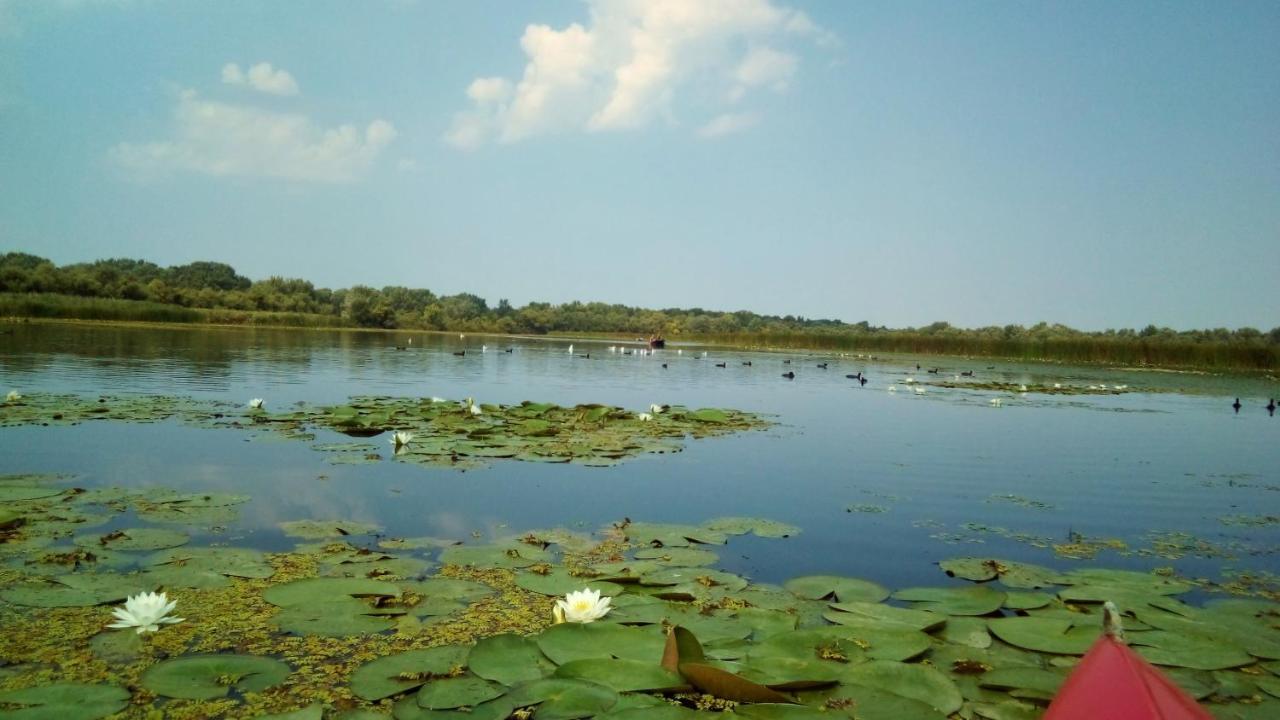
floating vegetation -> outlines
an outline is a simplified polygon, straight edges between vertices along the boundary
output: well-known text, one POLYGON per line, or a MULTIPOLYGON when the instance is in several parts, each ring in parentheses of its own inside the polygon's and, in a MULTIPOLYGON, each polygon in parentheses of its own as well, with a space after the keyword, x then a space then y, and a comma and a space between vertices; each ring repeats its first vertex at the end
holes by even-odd
POLYGON ((846 512, 851 513, 862 513, 877 514, 887 512, 888 508, 882 505, 868 504, 856 504, 846 507, 846 512))
MULTIPOLYGON (((684 718, 730 711, 745 718, 855 717, 859 718, 1038 717, 1065 678, 1068 666, 1099 636, 1102 600, 1113 600, 1129 618, 1129 644, 1224 717, 1240 710, 1258 718, 1280 711, 1275 673, 1280 670, 1280 603, 1226 598, 1195 607, 1177 598, 1198 586, 1166 575, 1088 568, 1068 572, 992 557, 961 557, 939 563, 947 574, 973 583, 892 590, 870 580, 828 575, 797 577, 778 588, 710 567, 718 555, 707 548, 747 533, 782 539, 799 529, 774 521, 734 516, 691 526, 620 521, 589 537, 564 530, 542 530, 471 546, 433 538, 377 541, 374 526, 342 521, 306 521, 289 526, 328 541, 273 555, 236 547, 152 547, 187 540, 170 530, 144 528, 56 537, 45 549, 112 547, 110 568, 82 566, 58 575, 35 575, 22 564, 0 577, 0 627, 9 664, 0 675, 0 717, 100 718, 118 712, 124 717, 360 717, 505 719, 519 717, 684 718), (145 635, 107 629, 109 606, 144 590, 163 588, 178 602, 186 621, 145 635), (610 611, 573 617, 593 622, 552 624, 556 598, 587 587, 610 599, 610 611)), ((51 505, 126 511, 144 501, 128 493, 106 490, 6 501, 1 507, 31 521, 17 529, 38 536, 51 505)))
MULTIPOLYGON (((385 397, 360 397, 340 406, 300 406, 277 413, 230 403, 165 396, 104 396, 93 398, 70 395, 37 394, 0 406, 0 427, 26 425, 71 425, 100 419, 144 423, 175 420, 201 427, 252 429, 271 433, 267 436, 312 442, 316 438, 309 430, 324 428, 359 438, 399 432, 413 442, 382 446, 362 442, 314 444, 331 464, 362 464, 382 461, 384 449, 399 462, 461 468, 481 467, 496 459, 609 466, 642 454, 681 452, 684 439, 712 437, 766 427, 769 423, 758 415, 728 409, 671 407, 647 421, 638 420, 634 412, 618 407, 592 404, 568 407, 528 401, 510 406, 385 397)), ((0 483, 0 500, 41 497, 39 485, 0 483)), ((177 499, 167 502, 175 507, 155 509, 159 512, 180 513, 197 506, 177 499)))
POLYGON ((1055 505, 1012 494, 992 494, 987 502, 1008 502, 1023 507, 1035 509, 1052 509, 1055 505))
POLYGON ((1024 385, 1019 383, 986 381, 982 382, 966 381, 939 380, 925 383, 934 387, 1001 392, 1016 394, 1071 395, 1118 395, 1135 392, 1151 393, 1161 391, 1156 388, 1134 388, 1127 385, 1107 385, 1103 384, 1071 385, 1061 383, 1024 385))
POLYGON ((1262 527, 1280 525, 1280 516, 1268 515, 1254 515, 1238 514, 1219 517, 1219 522, 1225 525, 1232 526, 1262 527))

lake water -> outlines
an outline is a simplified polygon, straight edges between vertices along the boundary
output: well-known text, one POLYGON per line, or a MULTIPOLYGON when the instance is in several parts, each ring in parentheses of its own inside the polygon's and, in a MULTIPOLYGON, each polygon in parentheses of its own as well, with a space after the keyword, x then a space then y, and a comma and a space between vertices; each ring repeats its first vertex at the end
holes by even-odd
MULTIPOLYGON (((608 351, 618 341, 571 341, 429 334, 190 328, 173 329, 35 323, 8 325, 0 340, 0 392, 183 395, 242 403, 259 396, 275 411, 299 402, 329 405, 357 395, 473 397, 484 403, 607 403, 641 411, 653 403, 732 408, 767 415, 776 423, 767 430, 687 442, 683 453, 646 456, 607 468, 500 461, 466 472, 389 462, 337 467, 302 442, 266 442, 249 433, 195 428, 173 422, 146 424, 91 422, 75 426, 0 428, 0 474, 57 472, 77 475, 77 486, 163 487, 252 494, 239 522, 217 539, 270 550, 293 546, 277 529, 280 521, 322 517, 377 522, 395 536, 490 537, 554 525, 589 531, 626 517, 653 522, 698 522, 724 515, 765 517, 800 526, 801 534, 778 541, 735 536, 721 552, 721 567, 766 583, 815 572, 865 577, 893 587, 948 582, 933 563, 953 556, 984 555, 1067 569, 1084 565, 1131 568, 1172 567, 1185 576, 1221 579, 1221 572, 1280 573, 1280 421, 1263 407, 1279 386, 1270 379, 924 357, 861 359, 834 354, 780 353, 674 344, 649 356, 608 351), (1116 395, 1046 396, 931 387, 919 396, 903 380, 937 381, 971 369, 975 380, 1081 387, 1124 384, 1137 391, 1116 395), (1049 546, 1080 538, 1123 542, 1084 560, 1061 557, 1049 546), (844 376, 861 371, 870 379, 864 388, 844 376), (1197 545, 1172 552, 1157 539, 1197 545), (943 368, 937 376, 916 370, 917 363, 943 368), (1235 414, 1229 404, 1238 395, 1245 407, 1235 414)), ((321 429, 319 441, 347 440, 321 429)))

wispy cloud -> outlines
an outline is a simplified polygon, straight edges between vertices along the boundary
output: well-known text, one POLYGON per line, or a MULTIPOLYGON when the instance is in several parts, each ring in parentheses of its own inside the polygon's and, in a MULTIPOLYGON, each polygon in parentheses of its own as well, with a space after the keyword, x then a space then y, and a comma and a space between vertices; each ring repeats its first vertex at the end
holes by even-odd
POLYGON ((174 113, 174 130, 171 139, 142 143, 121 142, 110 149, 110 157, 122 167, 143 179, 176 171, 194 172, 214 176, 256 176, 308 182, 348 183, 364 176, 384 150, 398 135, 392 123, 377 118, 362 128, 349 124, 325 129, 303 114, 277 112, 256 107, 202 99, 193 89, 181 92, 174 113))
POLYGON ((745 130, 757 124, 759 120, 757 115, 750 113, 726 113, 718 116, 698 129, 698 133, 702 138, 715 138, 745 130))
POLYGON ((299 88, 293 76, 283 69, 274 68, 270 62, 262 62, 250 67, 246 73, 235 63, 228 63, 223 66, 221 73, 222 82, 231 85, 245 85, 263 93, 288 96, 299 94, 299 88))
POLYGON ((466 90, 471 107, 455 116, 445 141, 468 150, 492 141, 513 142, 540 134, 569 131, 618 131, 644 127, 658 120, 677 121, 676 101, 683 92, 713 90, 712 95, 736 104, 758 89, 783 91, 799 66, 799 55, 780 48, 796 42, 826 46, 835 40, 801 11, 775 5, 771 0, 719 0, 715 2, 689 2, 685 0, 588 0, 589 20, 559 29, 539 24, 528 25, 519 43, 527 59, 522 76, 516 80, 499 77, 476 78, 466 90))

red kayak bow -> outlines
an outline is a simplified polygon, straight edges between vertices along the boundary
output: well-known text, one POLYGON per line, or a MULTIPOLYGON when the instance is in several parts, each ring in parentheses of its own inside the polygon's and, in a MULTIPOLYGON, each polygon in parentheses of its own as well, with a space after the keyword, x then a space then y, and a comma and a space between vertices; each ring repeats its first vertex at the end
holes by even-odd
POLYGON ((1166 676, 1125 644, 1119 625, 1119 614, 1109 601, 1106 605, 1106 631, 1092 646, 1055 696, 1043 720, 1213 720, 1212 716, 1166 676))

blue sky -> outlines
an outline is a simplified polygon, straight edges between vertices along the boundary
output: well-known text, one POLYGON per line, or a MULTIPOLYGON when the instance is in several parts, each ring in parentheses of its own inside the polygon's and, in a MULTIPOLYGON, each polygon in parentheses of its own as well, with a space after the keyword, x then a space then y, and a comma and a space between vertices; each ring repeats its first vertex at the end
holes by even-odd
POLYGON ((944 320, 963 326, 1050 321, 1088 329, 1155 324, 1178 328, 1280 324, 1280 4, 1273 2, 856 3, 767 0, 668 0, 540 2, 165 2, 161 0, 0 0, 0 249, 33 251, 61 263, 108 257, 143 257, 164 265, 207 259, 228 262, 249 277, 300 276, 327 287, 398 284, 514 302, 596 300, 646 306, 739 309, 901 326, 944 320))

